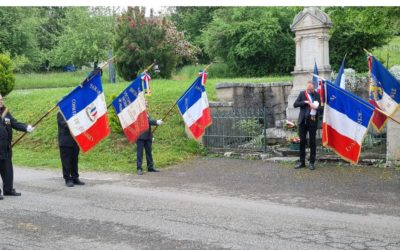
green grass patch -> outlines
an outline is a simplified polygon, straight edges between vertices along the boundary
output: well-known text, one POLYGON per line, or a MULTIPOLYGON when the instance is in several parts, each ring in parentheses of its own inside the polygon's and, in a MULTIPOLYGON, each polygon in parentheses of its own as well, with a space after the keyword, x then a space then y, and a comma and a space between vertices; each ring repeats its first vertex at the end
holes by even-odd
MULTIPOLYGON (((26 136, 14 149, 14 163, 18 165, 60 168, 60 161, 57 140, 57 134, 56 111, 54 111, 39 125, 33 133, 26 136)), ((167 118, 165 124, 158 129, 154 136, 153 153, 156 166, 161 167, 181 162, 201 154, 203 150, 200 144, 191 139, 187 138, 181 117, 176 107, 171 116, 167 118)), ((106 171, 133 172, 136 168, 136 144, 130 145, 123 134, 113 133, 88 153, 80 153, 80 169, 106 171)), ((5 98, 6 104, 16 119, 27 123, 33 123, 43 114, 57 103, 61 97, 69 93, 73 88, 36 89, 26 90, 15 90, 5 98)), ((190 84, 191 82, 155 80, 152 83, 152 95, 149 99, 149 110, 152 117, 161 118, 190 84)), ((129 83, 117 84, 103 84, 106 97, 109 101, 111 95, 119 94, 129 83)), ((15 139, 22 133, 16 132, 13 139, 15 139)))
MULTIPOLYGON (((76 86, 87 76, 84 72, 18 75, 17 84, 26 88, 15 90, 5 97, 6 106, 10 109, 15 118, 22 122, 33 123, 42 115, 57 103, 60 99, 71 91, 74 87, 61 87, 64 85, 76 86)), ((153 156, 157 168, 182 162, 202 154, 205 152, 199 143, 191 139, 187 138, 183 121, 176 107, 166 121, 156 132, 153 147, 153 156)), ((57 134, 56 111, 47 116, 32 134, 28 134, 14 149, 14 163, 18 165, 40 167, 60 168, 61 164, 58 149, 57 134)), ((87 153, 81 153, 79 161, 80 169, 86 170, 101 171, 134 172, 136 168, 136 144, 130 145, 123 134, 112 132, 110 136, 87 153)), ((160 119, 169 109, 195 79, 197 71, 189 79, 189 75, 183 80, 162 80, 156 79, 151 81, 152 91, 152 96, 148 97, 149 103, 149 112, 152 117, 160 119)), ((284 81, 291 81, 292 77, 278 77, 221 79, 209 77, 206 87, 209 100, 216 100, 215 84, 222 82, 241 82, 254 83, 284 81)), ((103 85, 107 102, 110 103, 112 96, 116 96, 127 86, 129 82, 120 82, 116 84, 105 83, 108 79, 106 73, 103 77, 103 85)), ((14 139, 18 138, 21 133, 17 131, 14 135, 14 139)))
MULTIPOLYGON (((92 70, 88 68, 87 70, 81 70, 73 72, 61 72, 39 73, 19 74, 15 74, 16 80, 15 89, 25 89, 48 88, 73 87, 82 82, 89 73, 92 70)), ((103 82, 109 82, 109 75, 108 70, 106 67, 103 71, 103 82)), ((121 78, 117 77, 116 82, 124 82, 121 78)))
POLYGON ((373 53, 385 66, 386 67, 390 68, 395 65, 400 65, 400 36, 396 36, 386 45, 376 49, 372 51, 372 55, 373 53))

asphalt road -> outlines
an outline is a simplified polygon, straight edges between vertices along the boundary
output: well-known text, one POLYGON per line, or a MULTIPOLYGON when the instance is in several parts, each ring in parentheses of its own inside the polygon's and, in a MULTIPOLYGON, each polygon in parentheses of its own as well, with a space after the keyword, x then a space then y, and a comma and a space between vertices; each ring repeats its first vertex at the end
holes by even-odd
POLYGON ((143 175, 82 172, 81 177, 88 185, 69 188, 65 186, 61 177, 61 170, 45 170, 26 168, 15 168, 15 188, 23 193, 21 197, 6 197, 0 203, 0 249, 400 249, 400 184, 396 173, 393 169, 372 168, 320 166, 314 172, 307 169, 295 170, 290 166, 254 161, 214 158, 202 158, 163 170, 159 173, 147 173, 143 175))

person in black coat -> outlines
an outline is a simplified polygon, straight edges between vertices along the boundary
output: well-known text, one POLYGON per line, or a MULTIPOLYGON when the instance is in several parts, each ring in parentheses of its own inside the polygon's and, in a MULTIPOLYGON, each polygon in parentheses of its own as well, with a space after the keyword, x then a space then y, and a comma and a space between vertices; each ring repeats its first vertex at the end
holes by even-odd
MULTIPOLYGON (((149 124, 149 129, 140 135, 137 141, 136 140, 137 148, 137 174, 142 176, 143 172, 142 168, 143 158, 143 148, 145 149, 147 166, 148 172, 159 172, 159 170, 154 167, 154 164, 152 154, 152 143, 153 137, 151 131, 151 126, 158 126, 162 124, 164 122, 161 120, 155 120, 150 118, 148 114, 147 115, 147 116, 149 124)), ((147 108, 148 104, 147 99, 145 102, 147 108)))
POLYGON ((60 154, 61 161, 62 165, 63 177, 65 181, 66 186, 71 187, 75 185, 84 185, 84 182, 80 181, 79 177, 78 168, 78 160, 80 149, 78 145, 71 134, 69 128, 65 119, 61 112, 58 112, 57 116, 58 130, 58 139, 60 154))
MULTIPOLYGON (((11 144, 12 146, 13 129, 24 132, 31 132, 35 129, 31 125, 27 125, 23 123, 19 122, 13 117, 9 111, 4 105, 3 97, 0 94, 0 117, 1 115, 0 124, 0 174, 3 182, 4 196, 19 196, 22 194, 17 192, 13 187, 13 178, 12 149, 11 144)), ((0 199, 4 199, 1 195, 1 188, 0 191, 0 199)))
POLYGON ((294 103, 294 108, 300 107, 300 111, 297 124, 298 124, 298 130, 300 138, 300 162, 294 167, 297 169, 305 167, 305 156, 306 158, 305 150, 307 142, 307 131, 309 134, 310 158, 309 170, 315 170, 316 148, 316 133, 318 126, 318 118, 322 110, 320 103, 321 103, 321 99, 319 94, 314 90, 314 83, 311 81, 307 81, 307 88, 305 91, 301 91, 298 97, 294 103))

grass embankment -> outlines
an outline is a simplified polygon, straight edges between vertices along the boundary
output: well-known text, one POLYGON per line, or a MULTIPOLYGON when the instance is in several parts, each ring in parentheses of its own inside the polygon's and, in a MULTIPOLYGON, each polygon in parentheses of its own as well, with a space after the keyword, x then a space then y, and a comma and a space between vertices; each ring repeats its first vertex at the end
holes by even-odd
POLYGON ((386 67, 390 68, 395 65, 400 65, 400 36, 396 36, 386 45, 376 49, 372 51, 372 55, 373 53, 385 66, 386 67))
MULTIPOLYGON (((85 76, 85 72, 75 72, 72 73, 46 74, 42 75, 38 74, 33 75, 18 75, 16 86, 21 88, 21 82, 28 83, 27 88, 48 87, 43 89, 23 89, 15 90, 5 98, 7 105, 16 119, 27 123, 33 123, 43 114, 57 103, 61 97, 67 94, 74 88, 70 87, 53 88, 59 86, 62 78, 67 78, 64 82, 75 86, 81 82, 85 76), (39 82, 45 78, 46 82, 39 82)), ((26 136, 14 149, 14 164, 26 166, 39 166, 55 168, 60 168, 60 161, 57 143, 57 134, 56 111, 54 111, 39 125, 33 133, 26 136)), ((165 121, 155 134, 155 140, 153 146, 153 155, 157 168, 181 162, 201 154, 203 150, 197 142, 191 139, 187 138, 182 120, 176 107, 171 115, 165 121)), ((109 137, 100 143, 93 149, 86 153, 81 153, 79 161, 80 169, 84 170, 129 172, 133 172, 136 168, 136 146, 129 144, 123 135, 112 132, 109 137)), ((196 73, 191 79, 179 80, 155 80, 151 81, 152 95, 149 99, 149 111, 152 117, 161 118, 196 77, 196 73)), ((216 100, 215 85, 220 82, 265 82, 291 80, 290 76, 281 78, 227 79, 217 79, 209 78, 206 88, 210 100, 216 100)), ((112 95, 117 95, 127 86, 129 82, 120 82, 116 84, 106 84, 108 78, 103 75, 104 91, 109 104, 112 95)), ((21 133, 15 132, 14 139, 18 138, 21 133)))

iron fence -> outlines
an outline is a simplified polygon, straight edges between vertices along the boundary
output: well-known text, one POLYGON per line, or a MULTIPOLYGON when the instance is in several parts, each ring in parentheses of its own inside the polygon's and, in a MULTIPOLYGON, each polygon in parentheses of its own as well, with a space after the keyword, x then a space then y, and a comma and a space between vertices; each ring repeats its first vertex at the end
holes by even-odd
MULTIPOLYGON (((272 143, 274 141, 268 141, 266 132, 268 127, 268 116, 270 115, 267 108, 235 108, 230 106, 228 107, 214 107, 211 109, 213 122, 211 126, 207 128, 203 140, 204 146, 210 149, 229 151, 227 150, 237 151, 266 152, 268 143, 272 143)), ((377 133, 371 125, 368 133, 364 139, 361 153, 363 158, 386 159, 386 132, 377 133)), ((334 152, 328 148, 322 146, 321 129, 317 130, 317 152, 321 155, 334 155, 334 152)), ((289 144, 285 143, 287 140, 281 140, 280 147, 284 148, 287 147, 291 154, 296 154, 296 149, 291 148, 289 144)))
POLYGON ((266 151, 266 135, 265 133, 267 125, 267 113, 266 108, 243 108, 221 107, 212 107, 212 117, 213 121, 212 125, 208 127, 203 138, 204 145, 209 148, 229 150, 238 149, 248 151, 266 151))

